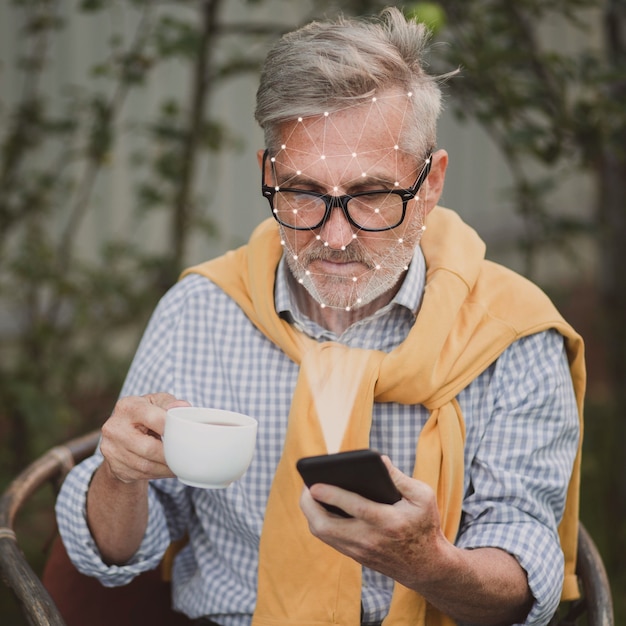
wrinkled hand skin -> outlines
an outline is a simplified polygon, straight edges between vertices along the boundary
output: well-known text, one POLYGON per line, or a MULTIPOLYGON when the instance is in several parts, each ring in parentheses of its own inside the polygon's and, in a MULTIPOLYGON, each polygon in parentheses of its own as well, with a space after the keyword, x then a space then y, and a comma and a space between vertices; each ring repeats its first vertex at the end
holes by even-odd
POLYGON ((129 397, 119 400, 112 414, 102 427, 102 437, 100 448, 112 476, 125 483, 131 483, 135 481, 169 477, 173 476, 165 462, 161 438, 163 434, 167 409, 177 406, 189 406, 189 403, 177 399, 172 395, 164 393, 156 393, 138 397, 129 397))
POLYGON ((427 484, 407 476, 393 466, 388 457, 383 457, 392 479, 402 496, 401 500, 393 505, 379 504, 334 486, 317 484, 303 490, 300 505, 313 535, 335 549, 367 567, 380 572, 422 595, 437 608, 457 621, 492 626, 523 622, 533 603, 525 572, 513 556, 497 548, 462 549, 456 547, 446 539, 442 531, 434 492, 427 484), (343 518, 328 512, 319 502, 335 505, 350 514, 353 518, 343 518))

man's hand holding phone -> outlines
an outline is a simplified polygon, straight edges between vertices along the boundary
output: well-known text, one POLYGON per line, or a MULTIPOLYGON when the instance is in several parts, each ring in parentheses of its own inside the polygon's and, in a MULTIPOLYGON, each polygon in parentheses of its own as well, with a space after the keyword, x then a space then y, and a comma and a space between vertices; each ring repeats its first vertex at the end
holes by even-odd
MULTIPOLYGON (((427 484, 409 477, 396 468, 387 457, 369 450, 365 457, 377 456, 378 460, 357 461, 349 472, 347 468, 325 477, 324 482, 316 479, 322 476, 322 470, 313 471, 299 468, 309 488, 303 490, 300 504, 312 534, 327 544, 365 566, 380 572, 411 588, 418 589, 424 580, 432 579, 436 574, 440 557, 451 546, 440 529, 440 519, 434 492, 427 484), (366 477, 382 481, 383 486, 388 480, 392 487, 387 493, 391 502, 382 503, 358 494, 357 489, 362 493, 372 486, 366 477), (338 487, 337 482, 345 485, 348 476, 359 484, 352 489, 338 487), (372 466, 359 474, 355 469, 371 462, 372 466), (328 506, 341 510, 344 515, 328 511, 328 506)), ((316 461, 327 469, 347 461, 339 457, 316 461)))
MULTIPOLYGON (((376 451, 369 449, 351 451, 303 458, 298 461, 297 468, 306 484, 309 488, 316 484, 329 484, 357 494, 372 501, 385 504, 393 504, 402 498, 391 478, 381 455, 376 451)), ((344 517, 352 517, 345 511, 322 500, 320 504, 331 512, 344 517)))

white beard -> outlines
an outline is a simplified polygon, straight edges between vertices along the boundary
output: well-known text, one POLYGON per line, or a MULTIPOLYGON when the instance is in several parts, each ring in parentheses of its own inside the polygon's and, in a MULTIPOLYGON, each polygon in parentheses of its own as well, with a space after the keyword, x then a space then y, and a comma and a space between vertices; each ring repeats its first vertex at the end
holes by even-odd
MULTIPOLYGON (((410 263, 423 231, 421 218, 418 223, 407 226, 402 242, 395 238, 395 243, 386 250, 384 254, 378 254, 368 251, 357 237, 344 251, 329 249, 320 241, 314 241, 307 249, 297 252, 286 247, 286 261, 295 279, 304 286, 313 299, 322 306, 350 310, 357 309, 366 305, 396 286, 410 263), (364 268, 363 273, 355 278, 346 276, 315 274, 307 269, 314 260, 326 260, 361 263, 364 268)), ((280 227, 285 242, 284 227, 280 227)))

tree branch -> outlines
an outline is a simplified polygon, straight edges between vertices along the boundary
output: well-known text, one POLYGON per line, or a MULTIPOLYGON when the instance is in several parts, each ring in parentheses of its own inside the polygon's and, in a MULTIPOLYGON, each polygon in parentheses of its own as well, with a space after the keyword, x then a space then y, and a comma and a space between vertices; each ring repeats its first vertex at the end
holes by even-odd
POLYGON ((213 38, 218 31, 217 18, 221 0, 203 0, 200 6, 202 27, 200 45, 193 72, 194 76, 192 83, 191 106, 181 154, 181 177, 174 202, 174 212, 172 218, 172 259, 176 272, 183 262, 188 231, 193 211, 192 196, 200 134, 203 125, 205 106, 211 84, 205 80, 211 63, 213 38))

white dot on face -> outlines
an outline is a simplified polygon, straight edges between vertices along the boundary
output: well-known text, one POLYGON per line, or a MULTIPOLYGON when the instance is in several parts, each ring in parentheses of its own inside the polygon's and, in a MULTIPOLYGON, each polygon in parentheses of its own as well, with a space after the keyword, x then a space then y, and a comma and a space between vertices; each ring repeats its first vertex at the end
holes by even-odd
POLYGON ((282 150, 285 150, 286 148, 286 144, 282 144, 281 147, 282 150))
POLYGON ((366 172, 362 172, 361 177, 365 177, 367 176, 366 172))
POLYGON ((395 181, 394 184, 395 187, 399 187, 399 182, 397 181, 395 181))
POLYGON ((306 276, 310 276, 311 272, 308 270, 306 270, 305 273, 306 276))
POLYGON ((296 171, 297 175, 301 175, 302 171, 300 170, 298 170, 296 171))
POLYGON ((412 97, 413 94, 410 90, 407 94, 408 97, 412 97))
POLYGON ((324 112, 324 116, 327 117, 329 116, 329 112, 324 112))
POLYGON ((351 307, 350 306, 346 306, 345 309, 348 313, 351 309, 351 307))
POLYGON ((373 211, 377 214, 381 213, 380 212, 380 209, 378 208, 377 208, 373 211))
POLYGON ((270 160, 273 164, 274 163, 276 162, 276 158, 275 157, 271 157, 270 160))
POLYGON ((377 264, 375 267, 376 270, 380 270, 381 268, 380 264, 377 264))
POLYGON ((356 158, 357 157, 357 153, 355 152, 353 152, 352 155, 353 158, 356 158))
POLYGON ((324 303, 320 303, 322 304, 320 305, 322 309, 326 308, 326 305, 324 303))
POLYGON ((298 283, 301 284, 303 284, 304 280, 303 282, 303 279, 299 278, 301 279, 298 279, 298 283))
POLYGON ((326 156, 325 155, 321 155, 321 160, 325 160, 326 158, 326 156))
POLYGON ((342 245, 341 248, 342 251, 345 251, 346 250, 346 246, 344 245, 342 245))
POLYGON ((355 240, 357 239, 357 234, 355 233, 352 234, 352 239, 355 240))
POLYGON ((283 240, 280 241, 281 246, 284 246, 285 245, 285 241, 283 240))
POLYGON ((298 256, 299 255, 296 254, 292 255, 293 260, 298 260, 298 256))
POLYGON ((321 236, 320 235, 316 235, 316 240, 319 241, 321 240, 321 236))
POLYGON ((329 246, 329 242, 325 241, 324 244, 325 247, 328 247, 329 246))
POLYGON ((407 272, 409 268, 406 264, 404 267, 405 272, 406 270, 407 272))
POLYGON ((403 238, 399 238, 398 241, 399 244, 402 244, 403 242, 403 238))
POLYGON ((377 100, 376 96, 375 98, 374 96, 372 99, 372 102, 376 102, 377 100))
POLYGON ((275 186, 275 191, 279 191, 280 189, 280 187, 279 186, 275 186))
POLYGON ((302 117, 298 117, 297 121, 300 122, 304 121, 303 120, 303 119, 302 117))
POLYGON ((333 189, 333 191, 337 192, 338 191, 338 187, 336 186, 334 186, 333 189))
POLYGON ((397 150, 395 151, 399 150, 399 146, 397 144, 395 145, 394 146, 394 150, 397 150))
POLYGON ((358 278, 356 276, 352 278, 353 283, 354 282, 357 282, 358 278))

